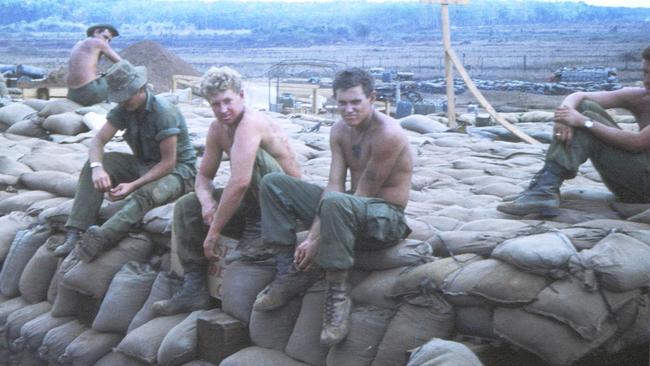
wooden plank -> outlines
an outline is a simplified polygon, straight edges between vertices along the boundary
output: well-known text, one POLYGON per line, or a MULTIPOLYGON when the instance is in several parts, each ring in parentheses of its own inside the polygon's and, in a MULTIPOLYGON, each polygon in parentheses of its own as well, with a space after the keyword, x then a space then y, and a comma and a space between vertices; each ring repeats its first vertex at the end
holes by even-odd
POLYGON ((446 52, 459 73, 465 82, 467 86, 479 103, 493 118, 520 139, 531 144, 539 144, 539 142, 525 133, 516 126, 508 122, 496 112, 496 111, 478 89, 469 75, 462 65, 462 63, 453 49, 449 48, 446 52))

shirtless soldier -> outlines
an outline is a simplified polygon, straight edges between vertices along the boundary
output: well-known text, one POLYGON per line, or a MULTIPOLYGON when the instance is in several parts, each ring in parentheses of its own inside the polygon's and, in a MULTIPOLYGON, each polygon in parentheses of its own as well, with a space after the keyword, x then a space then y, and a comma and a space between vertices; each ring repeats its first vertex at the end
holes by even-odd
POLYGON ((244 92, 241 86, 241 76, 234 70, 227 67, 218 68, 212 67, 201 79, 201 92, 210 105, 216 119, 210 126, 206 140, 206 149, 196 178, 195 191, 180 198, 175 205, 172 232, 172 245, 176 245, 185 274, 183 286, 170 300, 160 301, 154 304, 154 310, 159 314, 167 315, 191 311, 207 307, 211 301, 206 286, 206 275, 209 262, 219 260, 215 251, 220 234, 241 239, 237 248, 242 260, 256 260, 270 257, 261 244, 259 187, 262 177, 270 173, 286 174, 297 179, 301 176, 300 169, 285 133, 277 122, 262 113, 245 106, 244 92), (224 188, 215 189, 213 182, 225 152, 230 160, 230 177, 224 188))
POLYGON ((533 178, 528 189, 521 193, 514 201, 503 203, 497 207, 498 211, 515 215, 540 214, 544 216, 555 216, 560 205, 560 187, 563 181, 575 177, 580 165, 590 159, 607 187, 623 202, 640 203, 650 203, 650 128, 647 128, 650 123, 650 46, 642 52, 643 87, 628 87, 613 91, 579 92, 568 95, 555 111, 554 142, 549 146, 544 167, 533 178), (610 108, 623 108, 628 110, 635 116, 640 132, 622 130, 605 110, 610 108))
POLYGON ((122 59, 109 45, 112 39, 120 34, 113 26, 106 24, 98 24, 88 28, 86 32, 88 38, 77 43, 72 49, 69 61, 67 83, 68 91, 67 98, 76 102, 82 105, 87 106, 106 101, 108 94, 108 86, 103 76, 97 77, 97 67, 100 57, 103 55, 115 63, 122 59))
POLYGON ((413 158, 406 135, 397 121, 373 109, 375 94, 372 76, 362 69, 351 68, 337 74, 333 83, 333 90, 342 119, 334 124, 331 130, 330 143, 332 157, 328 182, 326 189, 285 175, 271 174, 263 178, 260 192, 262 209, 263 238, 267 245, 276 247, 278 268, 274 281, 258 294, 254 307, 257 311, 268 311, 281 307, 294 297, 303 293, 311 284, 315 276, 310 276, 314 261, 325 270, 327 289, 320 342, 329 346, 339 343, 348 334, 348 317, 352 306, 349 294, 348 271, 354 266, 355 250, 379 250, 395 245, 410 233, 403 213, 408 200, 413 166, 413 158), (308 238, 300 244, 296 242, 296 219, 310 226, 308 238), (351 186, 348 192, 345 187, 348 170, 351 178, 351 186))

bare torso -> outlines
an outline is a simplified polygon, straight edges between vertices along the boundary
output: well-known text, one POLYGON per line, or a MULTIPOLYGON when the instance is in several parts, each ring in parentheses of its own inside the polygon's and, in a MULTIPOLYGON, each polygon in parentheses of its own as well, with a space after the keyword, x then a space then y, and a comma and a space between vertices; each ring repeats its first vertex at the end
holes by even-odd
MULTIPOLYGON (((341 148, 344 160, 350 173, 352 191, 356 192, 364 173, 368 175, 367 169, 375 151, 386 144, 387 140, 391 140, 390 146, 395 159, 391 166, 382 166, 381 169, 389 169, 388 174, 375 196, 402 207, 406 207, 410 190, 413 165, 413 156, 406 135, 397 121, 379 112, 374 112, 372 125, 366 131, 360 131, 340 121, 332 128, 333 136, 341 148)), ((384 165, 389 164, 391 160, 387 160, 384 165)))
POLYGON ((620 107, 622 107, 629 110, 634 116, 639 126, 639 130, 643 129, 650 124, 650 96, 644 88, 630 88, 629 92, 629 96, 626 100, 626 105, 620 107))
POLYGON ((68 67, 68 73, 67 84, 69 88, 78 88, 87 84, 97 78, 97 65, 102 54, 102 47, 106 47, 102 44, 103 40, 95 38, 87 38, 77 43, 73 48, 71 52, 68 67))
POLYGON ((217 135, 219 147, 229 155, 235 138, 243 138, 248 140, 251 136, 236 134, 237 128, 243 124, 247 124, 254 127, 248 131, 259 134, 260 140, 260 148, 263 149, 276 160, 286 174, 296 177, 301 177, 300 168, 285 132, 277 122, 260 112, 246 108, 242 119, 234 126, 227 126, 219 123, 217 135))

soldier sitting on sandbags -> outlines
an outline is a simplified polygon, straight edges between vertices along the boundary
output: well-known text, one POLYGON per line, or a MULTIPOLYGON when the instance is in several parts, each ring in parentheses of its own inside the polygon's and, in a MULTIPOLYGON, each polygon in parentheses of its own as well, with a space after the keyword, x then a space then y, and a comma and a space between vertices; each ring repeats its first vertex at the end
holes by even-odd
MULTIPOLYGON (((196 171, 196 157, 188 135, 186 123, 177 107, 164 99, 155 96, 146 88, 147 78, 145 66, 134 67, 127 61, 119 61, 108 70, 106 80, 109 87, 108 100, 120 104, 107 114, 107 121, 92 139, 89 148, 89 160, 82 169, 77 187, 71 214, 66 224, 67 233, 64 243, 55 249, 55 256, 65 256, 77 245, 76 253, 82 260, 89 262, 123 238, 134 224, 138 223, 150 209, 172 202, 192 188, 196 171), (94 226, 105 192, 110 200, 126 200, 123 207, 100 226, 94 226), (123 135, 134 155, 118 152, 104 153, 104 147, 119 130, 125 130, 123 135)), ((50 247, 57 244, 51 242, 50 247)))
POLYGON ((97 78, 97 66, 102 54, 115 63, 120 61, 121 57, 110 47, 110 43, 113 38, 119 36, 119 32, 112 26, 108 24, 98 24, 88 28, 86 32, 88 38, 76 43, 71 52, 68 67, 67 85, 68 89, 67 98, 85 106, 91 105, 106 101, 108 94, 108 86, 103 75, 97 78))
POLYGON ((263 114, 246 106, 244 92, 241 85, 241 76, 234 70, 227 67, 218 68, 212 67, 201 79, 201 92, 211 107, 216 119, 210 126, 206 140, 206 148, 196 180, 195 191, 180 198, 175 204, 172 231, 172 245, 178 245, 178 253, 185 273, 184 282, 180 290, 169 300, 164 300, 154 304, 154 312, 166 315, 197 310, 208 306, 210 301, 206 284, 208 263, 219 259, 216 250, 221 234, 241 239, 237 247, 240 260, 256 260, 269 258, 261 243, 259 188, 262 177, 273 172, 299 179, 301 173, 287 136, 277 122, 263 114), (224 188, 215 189, 213 182, 225 153, 229 156, 231 175, 224 188))
POLYGON ((355 263, 355 250, 380 250, 394 245, 411 233, 403 212, 408 201, 413 167, 413 156, 405 133, 396 120, 373 109, 375 98, 374 81, 371 75, 359 68, 351 68, 338 73, 333 83, 333 90, 342 119, 332 126, 330 140, 332 155, 328 184, 324 190, 320 187, 285 175, 271 174, 262 179, 261 193, 263 236, 265 244, 276 248, 277 271, 273 282, 260 292, 254 304, 254 310, 267 311, 279 308, 307 290, 317 276, 312 274, 314 261, 325 270, 327 289, 324 307, 323 326, 320 338, 322 344, 331 346, 346 338, 349 328, 348 318, 352 305, 349 290, 348 273, 355 263), (308 238, 296 246, 296 219, 310 226, 308 238), (349 169, 351 177, 350 191, 346 191, 346 177, 349 169))
POLYGON ((650 128, 646 128, 650 123, 650 46, 642 52, 643 87, 628 87, 613 91, 579 92, 568 95, 555 111, 554 140, 548 149, 545 165, 533 178, 528 189, 523 192, 513 201, 501 204, 496 208, 501 212, 521 216, 534 213, 546 216, 555 216, 560 205, 560 186, 564 180, 574 178, 581 164, 590 159, 607 187, 623 202, 640 203, 650 203, 650 128), (629 110, 635 117, 639 127, 639 132, 622 130, 605 110, 610 108, 623 108, 629 110))

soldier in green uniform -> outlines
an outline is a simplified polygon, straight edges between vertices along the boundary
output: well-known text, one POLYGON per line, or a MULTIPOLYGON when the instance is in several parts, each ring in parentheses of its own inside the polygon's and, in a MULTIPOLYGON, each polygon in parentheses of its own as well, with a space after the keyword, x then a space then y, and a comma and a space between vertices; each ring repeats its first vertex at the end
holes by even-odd
POLYGON ((176 106, 148 91, 146 85, 147 79, 145 67, 135 67, 127 61, 119 61, 108 70, 106 78, 109 88, 109 99, 119 104, 107 114, 107 122, 92 139, 89 148, 89 159, 81 172, 72 210, 66 225, 67 231, 65 242, 55 250, 55 255, 66 256, 78 244, 77 254, 82 260, 91 261, 104 250, 108 249, 124 236, 134 224, 140 222, 145 213, 155 207, 174 201, 192 187, 196 170, 196 157, 189 138, 185 120, 176 106), (124 206, 100 226, 94 226, 105 192, 111 200, 127 199, 124 206), (119 130, 125 130, 123 136, 134 154, 115 152, 104 153, 104 147, 119 130))
POLYGON ((501 204, 496 208, 501 212, 516 215, 540 214, 544 216, 555 216, 560 205, 560 187, 564 180, 575 177, 580 166, 589 158, 607 186, 622 202, 650 203, 650 128, 646 128, 650 123, 650 46, 642 52, 643 87, 628 87, 613 91, 579 92, 568 95, 555 112, 554 139, 547 152, 545 165, 533 178, 528 189, 523 192, 513 201, 501 204), (638 132, 622 130, 605 110, 610 108, 621 108, 629 110, 636 119, 638 126, 638 132))

